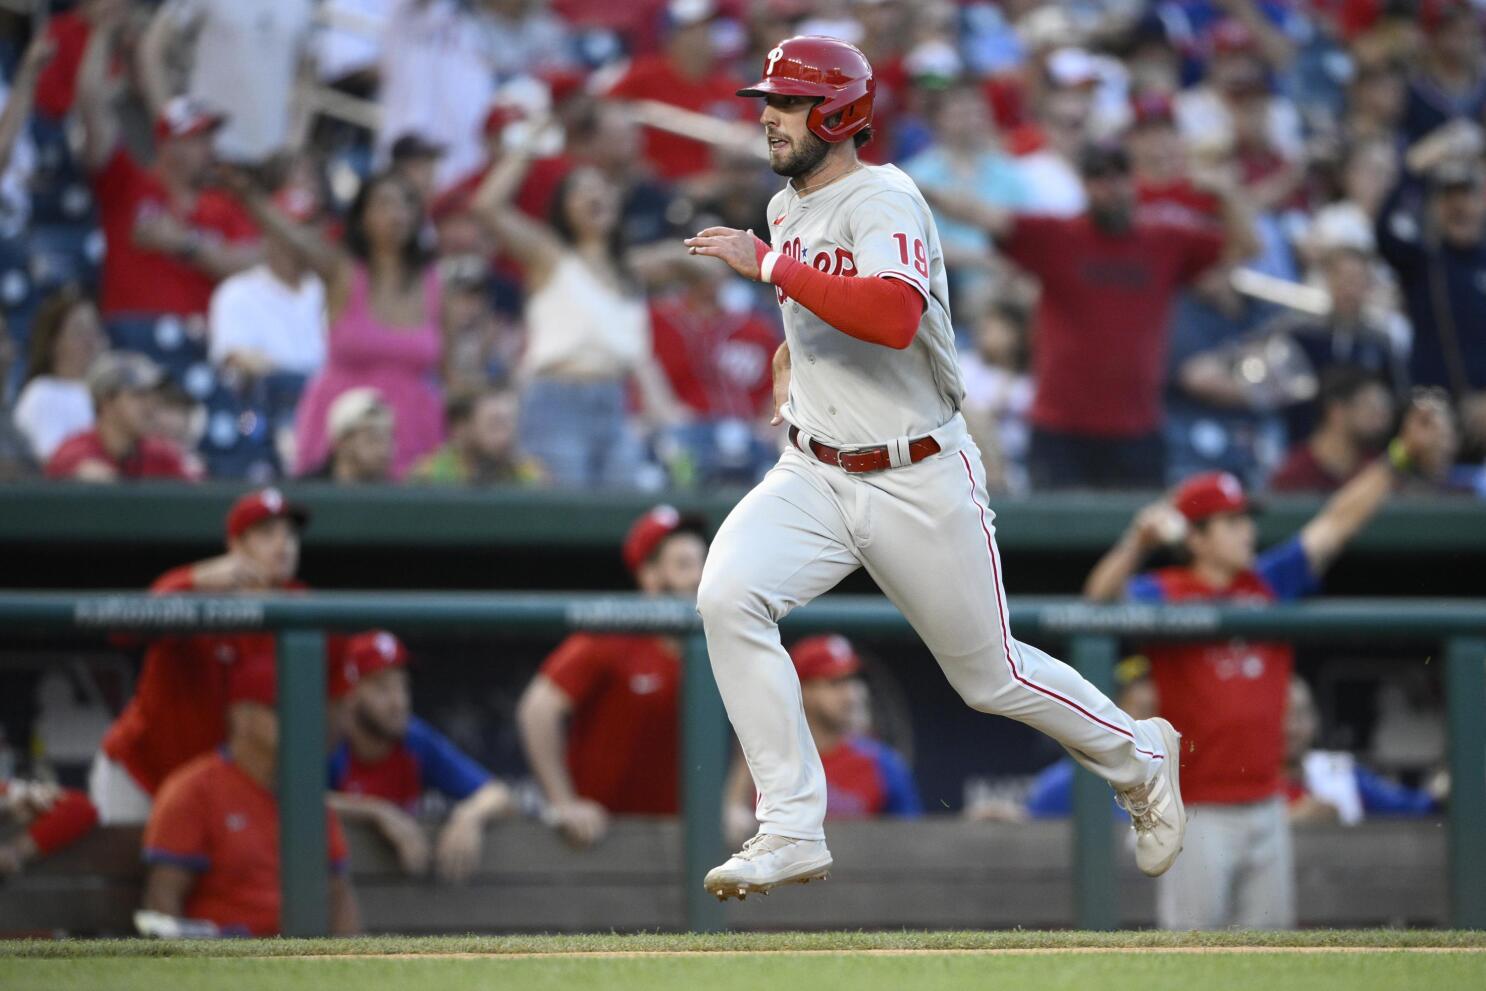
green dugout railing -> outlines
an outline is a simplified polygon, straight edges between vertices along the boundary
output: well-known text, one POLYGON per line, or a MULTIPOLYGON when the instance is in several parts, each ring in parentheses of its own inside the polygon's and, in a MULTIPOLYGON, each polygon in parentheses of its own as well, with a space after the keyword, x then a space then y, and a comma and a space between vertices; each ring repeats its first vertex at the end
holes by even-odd
MULTIPOLYGON (((681 776, 683 792, 686 923, 695 931, 722 928, 721 907, 701 890, 702 875, 722 857, 721 791, 728 751, 727 723, 714 685, 697 614, 686 602, 614 596, 495 594, 323 594, 272 598, 150 597, 142 594, 0 593, 0 632, 17 633, 275 631, 279 639, 280 795, 284 933, 315 936, 327 930, 327 871, 324 820, 324 631, 385 627, 407 632, 561 634, 580 629, 685 635, 681 776)), ((1119 638, 1164 639, 1262 638, 1304 642, 1425 642, 1443 647, 1452 794, 1449 821, 1451 920, 1459 928, 1486 929, 1486 604, 1453 601, 1351 600, 1272 606, 1096 606, 1063 599, 1021 600, 1011 602, 1012 625, 1019 639, 1066 644, 1065 657, 1102 690, 1111 689, 1119 638)), ((1074 865, 1077 924, 1084 929, 1112 929, 1119 921, 1108 788, 1081 768, 1075 789, 1074 865)), ((784 622, 789 634, 834 631, 860 636, 909 637, 913 632, 897 611, 881 598, 832 596, 799 611, 784 622)))

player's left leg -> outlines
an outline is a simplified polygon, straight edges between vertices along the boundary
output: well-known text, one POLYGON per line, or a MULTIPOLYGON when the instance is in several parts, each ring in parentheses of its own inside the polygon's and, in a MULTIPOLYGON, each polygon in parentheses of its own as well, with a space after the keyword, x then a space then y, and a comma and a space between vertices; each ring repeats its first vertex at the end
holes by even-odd
POLYGON ((1122 803, 1132 809, 1137 835, 1137 860, 1147 873, 1158 874, 1168 868, 1180 849, 1185 824, 1176 765, 1179 737, 1163 719, 1134 721, 1075 670, 1041 650, 1011 638, 998 554, 978 449, 967 439, 962 447, 909 467, 862 478, 860 483, 871 487, 872 541, 858 551, 873 578, 910 621, 966 703, 977 710, 1008 716, 1045 732, 1115 788, 1122 803))

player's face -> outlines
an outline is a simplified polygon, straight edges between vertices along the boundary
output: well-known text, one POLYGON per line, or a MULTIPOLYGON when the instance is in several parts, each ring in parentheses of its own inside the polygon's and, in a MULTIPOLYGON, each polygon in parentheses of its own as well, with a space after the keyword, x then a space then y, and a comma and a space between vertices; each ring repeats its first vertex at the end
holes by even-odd
POLYGON ((410 684, 407 671, 400 668, 389 668, 359 682, 354 690, 353 701, 354 717, 361 726, 386 739, 399 739, 405 735, 411 712, 410 684))
POLYGON ((1252 517, 1244 513, 1227 513, 1212 517, 1202 526, 1193 528, 1188 537, 1188 546, 1197 562, 1237 572, 1252 567, 1255 557, 1256 530, 1252 517))
POLYGON ((781 176, 792 177, 808 174, 818 167, 829 151, 829 144, 810 132, 806 126, 807 118, 817 98, 768 95, 759 121, 764 126, 771 169, 781 176))
POLYGON ((706 543, 696 534, 682 532, 670 536, 661 544, 652 560, 640 570, 640 587, 650 594, 679 596, 694 599, 698 591, 706 555, 706 543))
POLYGON ((256 565, 260 572, 269 577, 273 585, 281 586, 293 579, 297 571, 300 551, 299 531, 292 521, 282 518, 272 518, 248 529, 232 542, 232 549, 256 565))
POLYGON ((801 687, 803 705, 807 716, 812 722, 829 732, 839 734, 851 731, 856 721, 861 684, 860 679, 854 676, 832 679, 812 679, 803 683, 801 687))
POLYGON ((233 744, 260 754, 276 754, 278 737, 278 721, 275 709, 255 702, 239 702, 231 706, 228 715, 233 744))

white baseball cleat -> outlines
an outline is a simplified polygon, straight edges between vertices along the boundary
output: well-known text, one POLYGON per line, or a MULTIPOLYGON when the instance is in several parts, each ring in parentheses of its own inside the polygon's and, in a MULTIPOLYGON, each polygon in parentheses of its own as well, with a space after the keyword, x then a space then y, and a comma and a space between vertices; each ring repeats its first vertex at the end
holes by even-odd
POLYGON ((1180 735, 1166 719, 1154 718, 1149 721, 1159 730, 1165 744, 1166 757, 1157 773, 1149 782, 1117 793, 1116 802, 1130 814, 1132 828, 1136 833, 1135 848, 1137 864, 1147 876, 1156 877, 1168 870, 1182 850, 1187 821, 1180 790, 1180 735))
POLYGON ((720 900, 736 897, 741 901, 750 893, 766 894, 776 886, 793 883, 806 883, 827 878, 832 864, 832 858, 823 840, 801 840, 771 834, 759 833, 745 842, 741 850, 705 876, 704 888, 720 900))

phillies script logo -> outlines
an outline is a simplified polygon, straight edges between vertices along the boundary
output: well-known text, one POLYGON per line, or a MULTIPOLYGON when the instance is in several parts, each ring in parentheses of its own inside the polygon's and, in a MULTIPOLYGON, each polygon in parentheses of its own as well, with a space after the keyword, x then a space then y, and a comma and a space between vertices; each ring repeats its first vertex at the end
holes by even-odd
MULTIPOLYGON (((800 238, 796 237, 784 242, 778 250, 781 254, 794 260, 811 264, 815 269, 824 273, 849 277, 856 276, 858 270, 851 252, 843 248, 837 248, 832 252, 824 249, 813 252, 804 247, 800 238)), ((782 305, 787 298, 783 290, 776 288, 778 302, 782 305)))
POLYGON ((784 54, 782 47, 777 46, 770 51, 766 57, 766 68, 763 76, 768 77, 772 75, 778 62, 783 58, 784 54))

